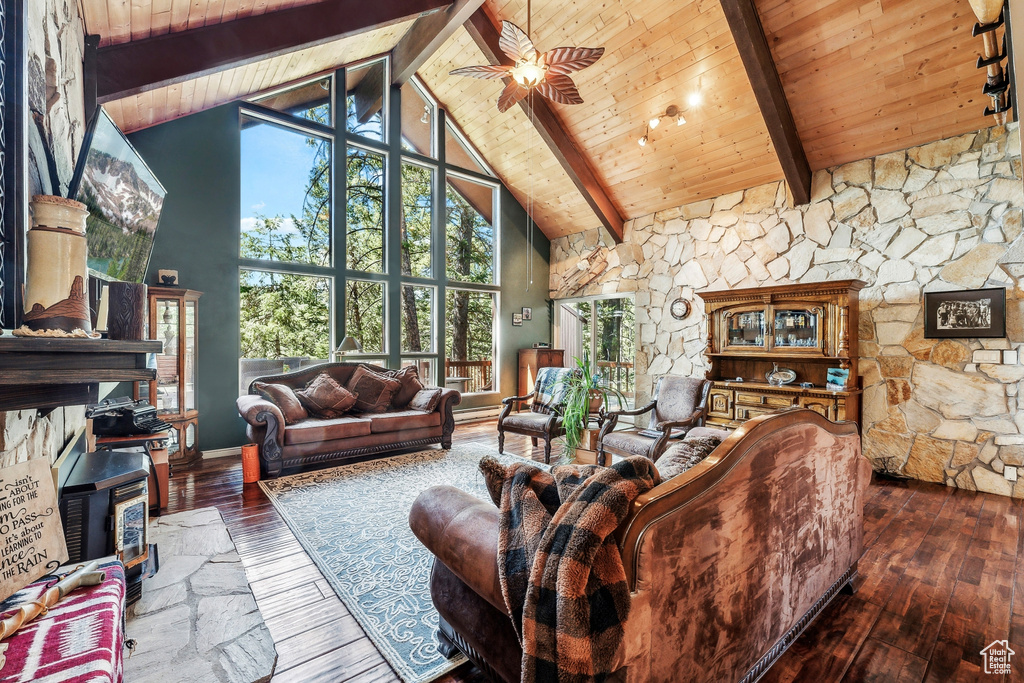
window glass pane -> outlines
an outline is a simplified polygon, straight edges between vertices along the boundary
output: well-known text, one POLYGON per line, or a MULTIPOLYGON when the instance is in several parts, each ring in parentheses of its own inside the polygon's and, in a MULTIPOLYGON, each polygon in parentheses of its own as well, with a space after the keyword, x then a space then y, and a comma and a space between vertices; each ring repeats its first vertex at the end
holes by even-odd
POLYGON ((306 83, 290 89, 268 95, 252 100, 255 103, 268 108, 329 126, 333 125, 331 114, 331 78, 327 77, 306 83))
POLYGON ((423 93, 419 90, 414 81, 407 81, 401 88, 402 144, 403 149, 416 152, 422 155, 432 157, 436 156, 434 141, 434 136, 436 116, 436 108, 423 93))
POLYGON ((401 290, 402 298, 402 314, 401 321, 402 339, 401 352, 420 352, 425 353, 434 351, 432 331, 434 288, 408 285, 403 285, 401 290))
POLYGON ((401 241, 401 271, 403 275, 410 275, 418 277, 428 277, 432 276, 431 259, 431 231, 433 179, 435 173, 430 169, 406 163, 402 167, 402 204, 400 217, 401 241))
POLYGON ((241 391, 245 391, 253 378, 299 368, 314 360, 324 360, 330 357, 331 336, 330 331, 331 282, 329 278, 242 269, 240 275, 241 365, 240 369, 241 391))
POLYGON ((384 61, 381 60, 346 70, 346 88, 347 130, 352 133, 375 140, 384 141, 385 119, 386 113, 382 106, 384 90, 384 61))
POLYGON ((426 386, 434 386, 436 383, 436 377, 434 373, 434 360, 427 358, 403 358, 401 362, 401 367, 416 366, 421 382, 426 386))
POLYGON ((351 336, 361 345, 362 353, 369 354, 387 353, 384 326, 385 314, 385 283, 356 280, 348 280, 346 287, 345 308, 346 316, 346 335, 351 336))
POLYGON ((574 358, 583 359, 585 353, 589 353, 591 346, 591 312, 592 307, 589 301, 582 302, 560 302, 558 306, 559 335, 557 342, 565 351, 564 357, 566 366, 575 367, 574 358))
POLYGON ((621 392, 625 401, 632 402, 635 380, 634 365, 636 332, 634 303, 632 299, 619 298, 615 299, 600 299, 595 302, 596 312, 595 368, 609 386, 621 392))
POLYGON ((329 140, 303 133, 247 116, 241 116, 241 239, 240 254, 242 258, 312 264, 326 266, 330 264, 330 240, 331 146, 329 140))
POLYGON ((446 123, 445 128, 445 164, 452 165, 490 175, 489 171, 477 161, 477 158, 450 124, 446 123))
POLYGON ((178 371, 179 365, 178 355, 180 342, 179 335, 179 318, 181 314, 179 302, 173 299, 162 299, 157 301, 156 312, 158 319, 158 337, 163 343, 163 350, 156 355, 157 373, 157 411, 163 413, 178 413, 180 404, 178 371))
POLYGON ((446 235, 446 263, 447 277, 451 280, 491 284, 495 283, 495 250, 496 244, 493 220, 495 191, 493 187, 477 182, 449 176, 446 191, 447 214, 446 235))
POLYGON ((453 289, 448 289, 446 293, 445 349, 446 353, 446 385, 453 386, 463 385, 465 392, 495 391, 493 378, 494 338, 494 323, 497 311, 496 294, 453 289))
POLYGON ((349 269, 368 272, 384 272, 384 180, 385 164, 383 155, 349 147, 347 162, 347 184, 348 192, 346 206, 347 224, 346 228, 347 264, 349 269))

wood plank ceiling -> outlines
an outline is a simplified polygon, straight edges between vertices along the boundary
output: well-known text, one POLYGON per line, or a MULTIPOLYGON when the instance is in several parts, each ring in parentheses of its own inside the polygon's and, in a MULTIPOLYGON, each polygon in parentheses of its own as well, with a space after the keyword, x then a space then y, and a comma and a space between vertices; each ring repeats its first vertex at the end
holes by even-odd
MULTIPOLYGON (((553 105, 567 132, 592 165, 618 211, 628 219, 784 177, 719 0, 533 0, 532 36, 540 51, 563 45, 604 46, 607 54, 595 65, 574 75, 586 104, 577 106, 553 105), (688 123, 679 128, 667 122, 654 131, 645 149, 636 145, 647 121, 671 105, 681 107, 688 123), (699 91, 704 104, 691 110, 686 100, 699 91)), ((969 34, 975 20, 966 0, 754 0, 809 163, 814 170, 985 127, 982 74, 973 67, 980 43, 969 34)), ((449 70, 486 61, 466 30, 459 28, 417 72, 524 206, 532 192, 535 220, 549 238, 598 226, 596 216, 518 106, 500 115, 495 106, 501 83, 449 76, 449 70)), ((195 112, 392 48, 413 22, 409 22, 105 104, 122 129, 129 131, 195 112)), ((304 4, 308 0, 83 0, 88 32, 101 34, 101 44, 112 44, 304 4)), ((509 19, 526 28, 526 0, 486 0, 484 9, 496 20, 509 19)))

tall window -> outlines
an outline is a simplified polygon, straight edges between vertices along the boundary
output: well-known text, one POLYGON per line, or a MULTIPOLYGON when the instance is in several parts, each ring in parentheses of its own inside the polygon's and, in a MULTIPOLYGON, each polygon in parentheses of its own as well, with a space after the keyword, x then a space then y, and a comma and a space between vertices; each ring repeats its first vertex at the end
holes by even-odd
POLYGON ((388 59, 376 59, 286 89, 260 95, 241 106, 241 214, 239 259, 242 391, 252 377, 329 359, 344 336, 352 336, 362 348, 348 360, 370 360, 394 367, 414 364, 428 384, 448 383, 467 392, 496 391, 496 326, 499 298, 498 183, 477 154, 415 78, 398 89, 389 87, 388 59))

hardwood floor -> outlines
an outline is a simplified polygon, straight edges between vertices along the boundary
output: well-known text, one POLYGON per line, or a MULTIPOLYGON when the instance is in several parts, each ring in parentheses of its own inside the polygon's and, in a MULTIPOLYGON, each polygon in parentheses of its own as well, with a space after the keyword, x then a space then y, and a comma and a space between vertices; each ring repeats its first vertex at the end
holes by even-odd
MULTIPOLYGON (((761 680, 779 683, 843 681, 913 682, 1024 680, 1024 510, 1021 501, 915 481, 900 481, 874 478, 865 505, 865 553, 859 564, 859 588, 854 595, 841 594, 761 680), (980 651, 992 641, 1003 639, 1020 654, 1011 659, 1013 674, 1005 677, 983 674, 980 651)), ((399 680, 327 583, 259 487, 242 484, 240 461, 226 457, 175 471, 171 481, 169 512, 212 506, 219 507, 245 566, 256 599, 274 639, 279 656, 275 683, 358 681, 368 683, 399 680)), ((497 449, 493 420, 456 428, 455 444, 479 443, 497 449)), ((543 451, 532 447, 529 438, 507 435, 506 452, 541 459, 543 451)), ((482 675, 468 663, 440 680, 446 683, 485 681, 482 675)))

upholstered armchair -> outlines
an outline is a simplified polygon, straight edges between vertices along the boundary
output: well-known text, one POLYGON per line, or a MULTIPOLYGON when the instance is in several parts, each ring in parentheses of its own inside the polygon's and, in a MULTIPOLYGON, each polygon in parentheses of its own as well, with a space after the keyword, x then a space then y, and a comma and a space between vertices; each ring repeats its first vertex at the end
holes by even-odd
POLYGON ((706 415, 708 398, 711 382, 705 379, 670 376, 663 376, 659 380, 654 393, 654 398, 647 406, 633 410, 608 412, 606 421, 599 434, 597 445, 597 463, 605 466, 608 453, 624 456, 642 455, 656 462, 667 447, 674 430, 680 430, 684 433, 695 427, 702 426, 706 415), (652 413, 648 429, 635 428, 626 430, 614 431, 619 418, 624 415, 637 416, 652 413), (659 432, 656 436, 650 432, 659 432))
POLYGON ((545 462, 550 463, 551 441, 565 433, 561 415, 566 393, 565 380, 574 371, 568 368, 546 367, 539 369, 533 393, 527 395, 509 397, 502 400, 503 407, 497 422, 499 454, 503 452, 505 432, 531 436, 534 447, 538 445, 538 439, 544 439, 544 448, 545 462), (531 400, 529 412, 513 412, 516 403, 531 400))

